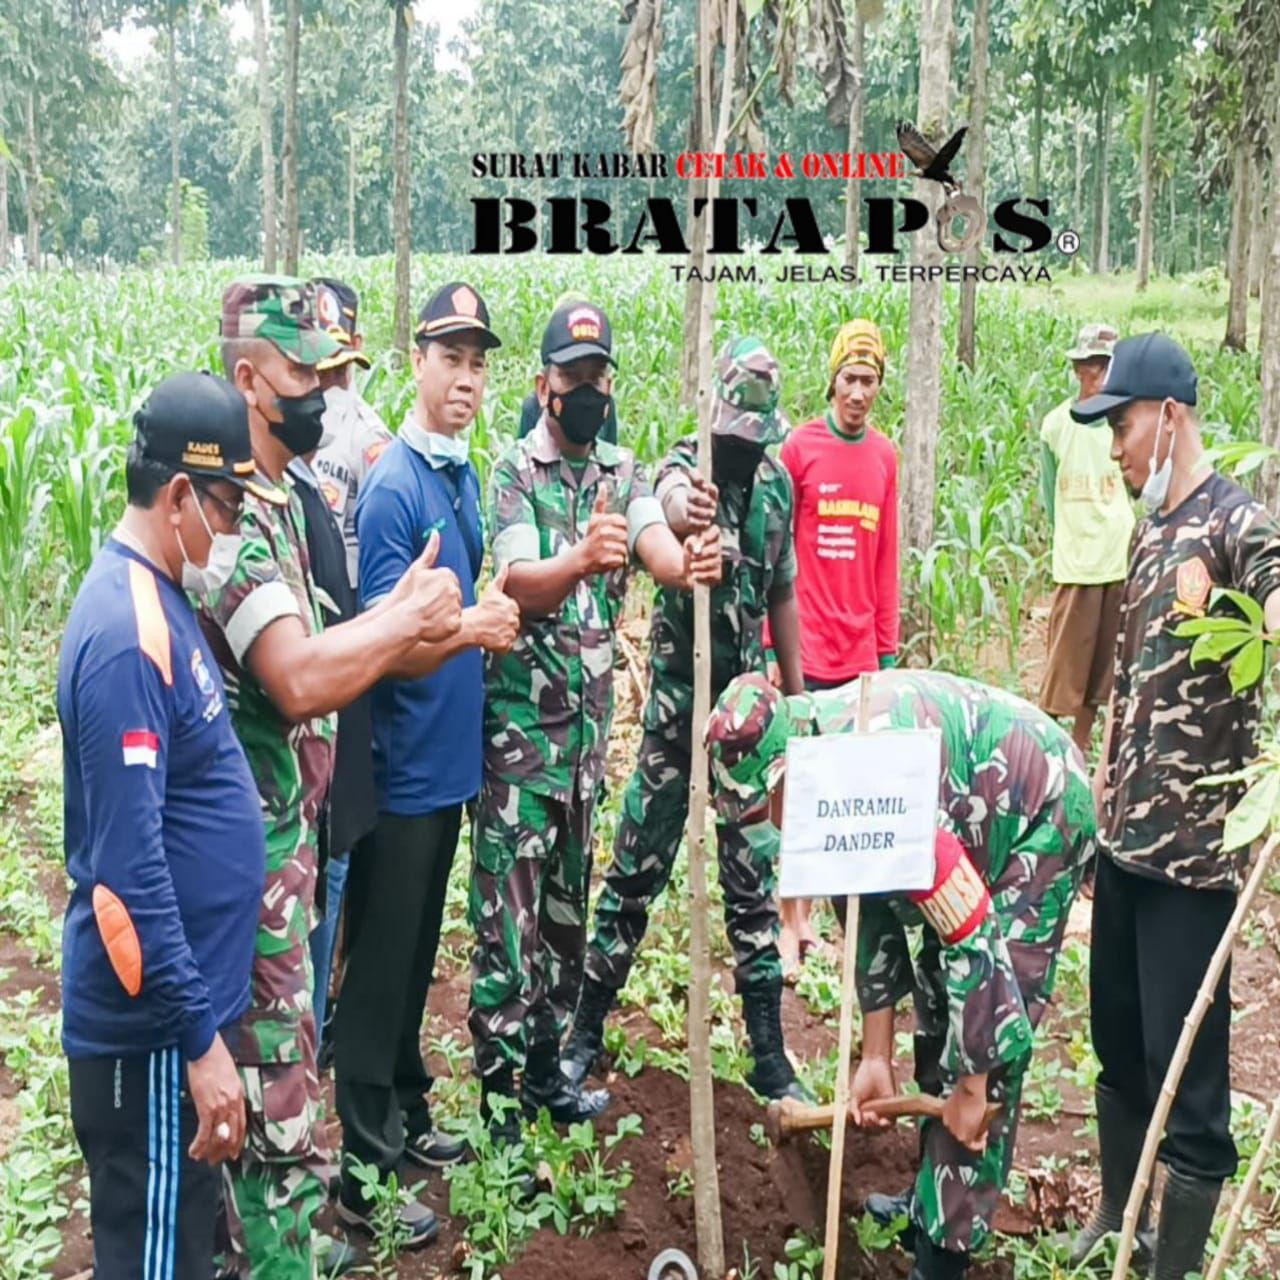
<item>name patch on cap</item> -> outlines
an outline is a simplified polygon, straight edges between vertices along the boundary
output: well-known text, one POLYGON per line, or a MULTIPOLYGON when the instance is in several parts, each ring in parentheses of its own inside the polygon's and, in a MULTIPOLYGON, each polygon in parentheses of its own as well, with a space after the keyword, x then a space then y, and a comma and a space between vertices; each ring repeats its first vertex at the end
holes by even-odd
POLYGON ((570 312, 566 320, 571 336, 577 341, 599 341, 602 331, 602 320, 599 312, 589 307, 580 307, 570 312))
POLYGON ((187 441, 181 460, 186 465, 199 467, 220 468, 224 466, 220 443, 214 442, 187 441))

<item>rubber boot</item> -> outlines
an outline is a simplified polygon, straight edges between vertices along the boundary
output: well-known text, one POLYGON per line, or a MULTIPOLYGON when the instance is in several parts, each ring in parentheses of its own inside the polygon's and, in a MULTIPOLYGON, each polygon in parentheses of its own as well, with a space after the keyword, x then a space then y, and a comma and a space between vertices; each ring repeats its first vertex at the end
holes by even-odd
POLYGON ((594 1119, 606 1109, 610 1101, 609 1090, 587 1090, 567 1077, 561 1070, 559 1044, 554 1040, 530 1047, 527 1055, 520 1101, 527 1116, 534 1118, 540 1108, 545 1107, 555 1123, 569 1124, 594 1119))
POLYGON ((1161 1203, 1152 1280, 1183 1280, 1188 1273, 1202 1272, 1205 1247, 1218 1203, 1222 1185, 1221 1180, 1205 1180, 1182 1174, 1171 1167, 1167 1173, 1161 1203))
POLYGON ((780 1010, 782 985, 780 981, 750 988, 742 996, 743 1009, 754 1065, 746 1081, 757 1093, 770 1099, 789 1097, 804 1101, 806 1096, 796 1079, 794 1071, 785 1053, 780 1010))
POLYGON ((875 1192, 868 1195, 862 1208, 882 1227, 889 1227, 897 1220, 905 1218, 907 1223, 898 1234, 898 1239, 904 1249, 914 1250, 916 1228, 911 1219, 913 1188, 909 1187, 897 1195, 875 1192))
MULTIPOLYGON (((1137 1168, 1145 1138, 1146 1122, 1129 1107, 1116 1092, 1100 1084, 1096 1090, 1102 1194, 1098 1207, 1090 1221, 1070 1244, 1069 1261, 1071 1268, 1079 1267, 1107 1234, 1120 1230, 1129 1193, 1137 1168)), ((1150 1264, 1153 1241, 1150 1223, 1150 1195, 1149 1191, 1139 1218, 1133 1261, 1134 1269, 1145 1274, 1150 1264)))
POLYGON ((934 1243, 925 1235, 919 1234, 914 1246, 915 1262, 908 1280, 962 1280, 968 1269, 970 1258, 968 1252, 956 1252, 944 1249, 934 1243))
POLYGON ((572 1084, 580 1086, 594 1068, 603 1050, 603 1038, 604 1022, 614 1003, 616 992, 588 976, 583 981, 572 1030, 561 1057, 561 1068, 565 1076, 572 1084))
POLYGON ((522 1137, 518 1111, 514 1108, 503 1108, 500 1115, 491 1103, 495 1097, 514 1099, 515 1092, 512 1069, 508 1067, 481 1079, 481 1108, 487 1122, 491 1138, 495 1146, 510 1146, 520 1142, 522 1137))

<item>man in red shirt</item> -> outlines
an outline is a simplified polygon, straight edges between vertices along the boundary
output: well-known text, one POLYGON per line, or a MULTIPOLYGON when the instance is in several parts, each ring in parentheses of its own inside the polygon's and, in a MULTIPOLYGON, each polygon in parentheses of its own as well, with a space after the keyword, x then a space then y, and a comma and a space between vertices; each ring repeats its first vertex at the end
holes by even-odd
MULTIPOLYGON (((885 347, 876 324, 858 318, 841 327, 831 349, 827 413, 792 430, 781 447, 780 458, 792 478, 794 490, 794 537, 798 568, 796 590, 801 626, 802 668, 807 690, 840 686, 864 673, 895 665, 899 636, 899 594, 897 518, 897 457, 894 445, 868 420, 884 379, 885 347)), ((787 898, 781 905, 780 954, 787 969, 820 944, 811 926, 808 900, 787 898)))

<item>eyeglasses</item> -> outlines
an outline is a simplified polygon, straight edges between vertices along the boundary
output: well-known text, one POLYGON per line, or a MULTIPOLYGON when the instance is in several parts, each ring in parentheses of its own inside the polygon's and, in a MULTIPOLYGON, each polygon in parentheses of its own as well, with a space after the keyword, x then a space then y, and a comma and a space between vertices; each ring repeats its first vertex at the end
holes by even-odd
POLYGON ((198 493, 214 502, 221 509, 231 528, 238 529, 241 523, 244 513, 243 499, 239 502, 230 502, 220 496, 204 485, 192 484, 198 493))

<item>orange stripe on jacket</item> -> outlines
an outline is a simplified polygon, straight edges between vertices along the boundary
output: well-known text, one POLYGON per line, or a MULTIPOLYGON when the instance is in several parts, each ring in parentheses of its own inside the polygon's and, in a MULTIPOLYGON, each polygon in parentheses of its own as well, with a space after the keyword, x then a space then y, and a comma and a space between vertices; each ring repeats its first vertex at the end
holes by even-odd
POLYGON ((137 932, 126 907, 119 897, 104 885, 98 884, 93 889, 92 900, 96 923, 112 968, 129 996, 137 997, 142 986, 142 952, 137 932))
POLYGON ((934 886, 929 890, 908 895, 948 946, 962 941, 976 931, 989 911, 991 902, 989 890, 971 861, 963 843, 949 831, 938 830, 935 841, 936 867, 934 886))
POLYGON ((168 625, 159 596, 154 573, 137 561, 129 560, 130 589, 138 631, 139 645, 143 653, 153 661, 159 670, 166 685, 172 686, 173 682, 170 635, 168 625))

